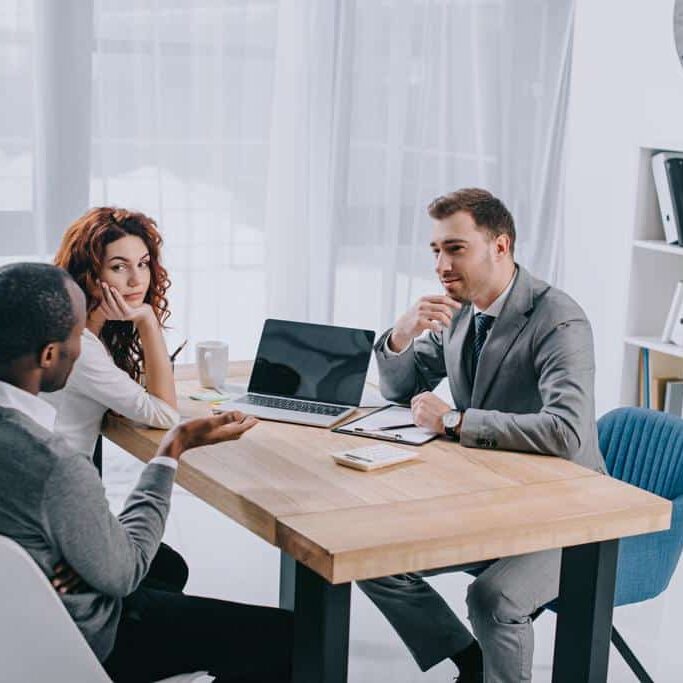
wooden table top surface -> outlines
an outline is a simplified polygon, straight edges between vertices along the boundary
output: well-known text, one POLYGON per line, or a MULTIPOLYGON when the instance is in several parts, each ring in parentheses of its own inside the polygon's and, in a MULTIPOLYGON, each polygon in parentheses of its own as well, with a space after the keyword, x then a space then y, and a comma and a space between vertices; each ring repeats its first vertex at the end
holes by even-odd
MULTIPOLYGON (((183 455, 176 479, 180 485, 334 583, 465 563, 669 529, 672 504, 660 497, 556 457, 467 448, 443 438, 416 448, 419 460, 372 472, 362 472, 334 464, 330 452, 380 443, 376 441, 315 428, 263 420, 238 441, 193 450, 183 455)), ((103 435, 145 462, 154 454, 164 432, 135 425, 122 417, 108 416, 103 435)), ((180 407, 183 416, 208 415, 209 404, 186 398, 199 388, 193 366, 175 369, 180 407)), ((231 363, 230 381, 247 380, 251 363, 231 363)))

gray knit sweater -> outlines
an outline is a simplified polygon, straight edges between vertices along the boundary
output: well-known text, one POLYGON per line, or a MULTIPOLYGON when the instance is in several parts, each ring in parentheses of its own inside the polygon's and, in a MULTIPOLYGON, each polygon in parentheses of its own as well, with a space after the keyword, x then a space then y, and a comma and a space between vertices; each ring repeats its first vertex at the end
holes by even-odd
POLYGON ((164 529, 175 472, 172 468, 157 464, 147 465, 118 518, 111 514, 102 483, 94 466, 82 456, 69 453, 61 439, 43 428, 21 412, 0 406, 0 533, 13 539, 25 548, 48 577, 54 576, 53 566, 64 559, 90 587, 87 591, 61 597, 64 604, 98 658, 102 661, 111 653, 121 612, 122 598, 134 591, 147 572, 161 540, 164 529))

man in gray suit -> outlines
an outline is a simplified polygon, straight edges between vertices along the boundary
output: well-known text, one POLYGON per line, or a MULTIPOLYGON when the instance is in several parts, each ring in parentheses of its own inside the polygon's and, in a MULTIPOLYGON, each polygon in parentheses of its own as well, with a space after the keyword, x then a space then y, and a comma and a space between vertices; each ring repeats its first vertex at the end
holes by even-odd
MULTIPOLYGON (((460 442, 464 446, 555 455, 604 473, 604 464, 598 445, 594 408, 594 359, 591 327, 582 310, 567 294, 535 278, 514 262, 515 228, 513 218, 501 201, 482 189, 463 189, 434 200, 428 210, 434 222, 431 246, 445 294, 423 297, 380 338, 376 346, 382 394, 391 401, 411 404, 415 423, 460 442), (447 376, 455 410, 431 392, 447 376)), ((468 588, 467 607, 475 638, 423 576, 464 569, 460 567, 367 580, 359 584, 396 629, 423 671, 450 657, 459 669, 459 683, 518 683, 531 680, 533 649, 532 613, 558 595, 561 550, 552 550, 506 558, 469 568, 477 577, 468 588)))

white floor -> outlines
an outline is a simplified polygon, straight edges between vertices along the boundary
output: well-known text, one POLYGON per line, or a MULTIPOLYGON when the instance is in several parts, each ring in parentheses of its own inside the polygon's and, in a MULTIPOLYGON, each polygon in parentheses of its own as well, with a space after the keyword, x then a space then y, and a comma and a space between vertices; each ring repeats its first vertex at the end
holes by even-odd
MULTIPOLYGON (((183 490, 176 485, 165 541, 181 553, 191 567, 187 593, 275 606, 278 598, 279 555, 277 550, 183 490)), ((443 663, 425 674, 421 673, 391 628, 369 600, 354 587, 352 597, 349 678, 350 683, 385 681, 395 683, 449 683, 456 669, 449 663, 443 663)), ((683 679, 683 655, 676 619, 683 603, 683 571, 680 567, 666 593, 655 600, 639 605, 619 608, 615 615, 615 623, 657 683, 680 683, 683 679)), ((105 440, 104 459, 104 481, 114 510, 119 510, 128 492, 137 478, 141 465, 129 455, 105 440)), ((534 666, 534 682, 543 683, 550 682, 554 631, 554 616, 545 613, 536 623, 536 646, 534 666)), ((458 613, 462 615, 467 577, 454 574, 435 578, 433 582, 458 613)), ((630 683, 636 680, 612 647, 609 681, 615 683, 630 683)))

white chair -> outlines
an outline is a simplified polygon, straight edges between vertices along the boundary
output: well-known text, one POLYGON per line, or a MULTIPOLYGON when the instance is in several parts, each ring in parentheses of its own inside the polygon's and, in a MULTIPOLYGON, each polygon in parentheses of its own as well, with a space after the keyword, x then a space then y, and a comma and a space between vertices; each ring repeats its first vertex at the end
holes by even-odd
MULTIPOLYGON (((73 621, 49 581, 27 552, 19 544, 0 534, 0 680, 27 683, 35 681, 87 681, 91 683, 111 683, 109 678, 73 621)), ((213 681, 204 671, 190 674, 184 674, 165 679, 163 683, 187 683, 200 680, 213 681)))

